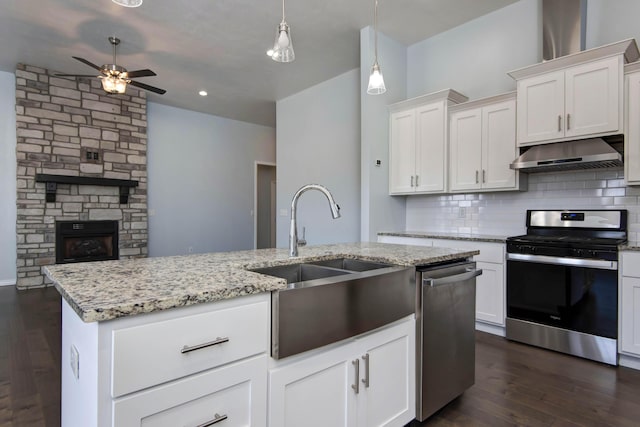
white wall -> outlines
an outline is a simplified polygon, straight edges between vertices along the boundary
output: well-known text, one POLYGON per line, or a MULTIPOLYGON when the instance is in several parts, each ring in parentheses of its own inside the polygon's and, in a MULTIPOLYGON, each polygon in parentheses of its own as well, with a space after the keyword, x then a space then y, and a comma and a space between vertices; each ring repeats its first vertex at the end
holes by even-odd
POLYGON ((254 244, 254 221, 253 217, 255 161, 275 162, 275 132, 273 128, 241 122, 153 103, 148 103, 148 112, 149 238, 149 256, 186 254, 190 246, 194 253, 251 249, 254 244))
POLYGON ((325 195, 317 191, 306 192, 300 198, 297 206, 298 234, 302 237, 302 226, 306 227, 306 239, 309 245, 316 244, 359 241, 360 219, 360 141, 359 70, 355 69, 281 100, 276 103, 277 155, 277 247, 288 247, 289 217, 292 197, 299 188, 308 183, 318 183, 328 188, 341 208, 341 218, 333 220, 325 195), (285 216, 280 215, 282 209, 286 212, 285 216))
POLYGON ((374 32, 372 27, 366 27, 360 31, 360 83, 359 90, 361 114, 361 166, 362 170, 361 203, 362 207, 360 241, 376 241, 378 232, 383 230, 403 228, 405 221, 405 197, 392 197, 388 195, 389 157, 388 139, 389 135, 389 120, 388 105, 406 99, 407 53, 405 46, 381 33, 378 38, 378 49, 379 63, 384 79, 387 91, 381 95, 368 95, 366 91, 371 67, 374 61, 374 32), (381 166, 375 166, 376 159, 381 161, 381 166))
MULTIPOLYGON (((610 208, 629 209, 629 239, 640 239, 640 188, 624 186, 622 169, 611 170, 534 174, 529 174, 529 190, 525 192, 462 194, 439 196, 416 196, 407 198, 405 230, 458 232, 480 234, 512 235, 524 233, 525 209, 554 208, 610 208), (459 219, 460 207, 465 207, 464 217, 459 219)), ((497 94, 516 87, 505 73, 511 69, 539 62, 541 45, 540 0, 523 0, 514 4, 409 47, 409 66, 408 79, 409 95, 414 96, 446 87, 452 87, 473 98, 497 94)), ((636 23, 640 12, 640 2, 636 0, 588 0, 586 49, 629 38, 640 39, 640 26, 636 23)))
POLYGON ((15 78, 14 74, 0 71, 0 285, 14 285, 16 278, 16 139, 15 94, 15 78))
POLYGON ((445 32, 408 47, 407 94, 409 98, 451 87, 472 99, 475 99, 515 90, 515 81, 505 73, 509 71, 539 62, 542 56, 541 21, 541 2, 537 0, 522 0, 445 32))

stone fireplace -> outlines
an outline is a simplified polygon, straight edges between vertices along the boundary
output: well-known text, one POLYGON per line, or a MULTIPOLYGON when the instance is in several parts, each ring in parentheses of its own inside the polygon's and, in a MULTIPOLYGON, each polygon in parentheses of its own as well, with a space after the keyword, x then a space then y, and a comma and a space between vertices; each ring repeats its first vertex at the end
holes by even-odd
POLYGON ((74 262, 90 260, 90 254, 100 258, 130 258, 146 256, 148 235, 147 214, 147 134, 146 93, 129 86, 124 95, 108 95, 102 89, 98 79, 84 78, 72 79, 53 76, 54 72, 34 66, 19 64, 16 71, 17 189, 17 288, 43 287, 49 283, 41 272, 41 267, 58 262, 74 262), (73 224, 76 232, 108 222, 116 237, 106 238, 104 231, 87 233, 88 237, 79 239, 73 235, 73 224), (56 246, 76 255, 61 259, 56 252, 56 246), (65 223, 71 226, 65 236, 65 223))

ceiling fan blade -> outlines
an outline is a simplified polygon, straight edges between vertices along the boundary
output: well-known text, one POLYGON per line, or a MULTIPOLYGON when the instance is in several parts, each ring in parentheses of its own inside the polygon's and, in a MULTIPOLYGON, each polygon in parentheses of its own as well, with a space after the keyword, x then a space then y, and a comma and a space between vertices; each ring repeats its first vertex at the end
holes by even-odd
POLYGON ((139 70, 136 70, 127 72, 128 79, 129 78, 145 77, 150 76, 156 76, 156 73, 149 69, 143 69, 139 70))
POLYGON ((161 95, 167 92, 166 91, 166 90, 158 88, 142 83, 134 81, 131 81, 129 84, 136 87, 156 93, 161 94, 161 95))
POLYGON ((97 70, 102 71, 102 67, 98 66, 83 58, 79 57, 72 56, 72 58, 73 58, 93 68, 97 70))
POLYGON ((54 76, 67 77, 90 77, 95 78, 96 76, 95 74, 89 75, 68 74, 67 74, 54 74, 54 76))

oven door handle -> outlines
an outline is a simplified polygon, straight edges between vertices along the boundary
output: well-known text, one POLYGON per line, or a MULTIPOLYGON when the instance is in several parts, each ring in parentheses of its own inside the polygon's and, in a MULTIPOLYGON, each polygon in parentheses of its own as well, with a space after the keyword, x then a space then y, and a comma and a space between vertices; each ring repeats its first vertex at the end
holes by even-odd
POLYGON ((583 267, 610 270, 618 270, 618 261, 598 260, 563 257, 558 257, 538 255, 524 254, 507 253, 507 260, 519 261, 537 263, 561 265, 566 266, 583 267))

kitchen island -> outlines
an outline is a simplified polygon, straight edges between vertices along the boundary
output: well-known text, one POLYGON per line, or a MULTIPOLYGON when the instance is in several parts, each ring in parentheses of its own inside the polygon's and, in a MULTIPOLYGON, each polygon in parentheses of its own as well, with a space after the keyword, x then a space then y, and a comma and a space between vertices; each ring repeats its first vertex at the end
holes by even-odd
POLYGON ((269 358, 271 306, 271 293, 288 288, 285 280, 247 270, 273 266, 340 258, 349 258, 411 267, 472 257, 477 251, 369 243, 354 243, 301 248, 300 257, 290 258, 286 249, 274 249, 49 266, 43 269, 63 296, 62 386, 62 424, 66 426, 157 425, 184 425, 188 418, 195 425, 228 420, 228 425, 268 425, 281 425, 300 416, 315 416, 304 411, 290 412, 292 408, 314 401, 313 393, 332 397, 327 404, 343 405, 338 409, 327 405, 326 412, 352 425, 367 425, 383 405, 376 403, 384 397, 353 379, 352 354, 365 352, 368 382, 368 356, 380 348, 380 355, 371 366, 371 377, 382 380, 386 371, 394 372, 391 366, 379 367, 384 360, 400 365, 404 380, 398 384, 406 393, 400 393, 404 410, 388 425, 402 425, 413 417, 415 326, 410 317, 373 332, 278 361, 269 358), (326 389, 317 390, 318 383, 295 380, 296 375, 306 378, 320 378, 326 389), (300 402, 287 402, 287 385, 298 387, 291 395, 299 397, 300 402), (402 349, 402 358, 394 356, 393 348, 402 349), (334 393, 332 387, 337 385, 342 392, 334 393), (379 377, 373 377, 377 371, 383 371, 379 377))

